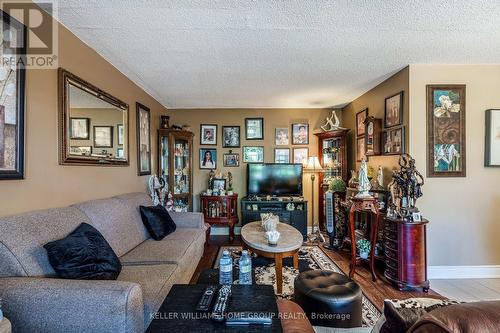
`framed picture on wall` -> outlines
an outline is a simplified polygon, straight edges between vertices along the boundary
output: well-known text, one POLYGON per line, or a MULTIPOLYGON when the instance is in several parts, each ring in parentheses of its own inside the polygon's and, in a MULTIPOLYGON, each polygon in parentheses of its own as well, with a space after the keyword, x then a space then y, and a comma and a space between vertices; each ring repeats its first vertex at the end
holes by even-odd
POLYGON ((150 115, 150 109, 147 107, 139 103, 136 103, 136 123, 137 140, 138 162, 138 174, 139 176, 151 174, 151 131, 150 127, 151 122, 150 115))
POLYGON ((246 163, 263 163, 264 161, 264 147, 260 146, 245 146, 247 147, 243 147, 243 162, 246 163))
POLYGON ((485 147, 485 167, 500 167, 500 109, 491 109, 486 111, 486 115, 485 120, 486 124, 485 147))
POLYGON ((264 138, 264 119, 262 118, 246 118, 245 121, 245 126, 246 140, 263 140, 264 138))
POLYGON ((94 126, 93 129, 93 146, 96 148, 112 148, 113 146, 113 126, 94 126))
POLYGON ((201 148, 199 152, 200 154, 199 159, 200 157, 200 169, 216 169, 217 167, 217 152, 216 148, 212 149, 201 148))
POLYGON ((223 147, 225 148, 236 147, 240 147, 240 126, 223 126, 222 130, 223 140, 223 147))
POLYGON ((234 153, 225 153, 227 154, 223 154, 223 163, 224 167, 239 167, 240 165, 240 154, 234 153))
POLYGON ((381 151, 380 147, 381 145, 381 126, 382 120, 371 116, 365 119, 365 155, 369 156, 380 155, 381 151))
POLYGON ((466 177, 466 139, 465 134, 466 130, 465 126, 466 112, 466 85, 427 85, 427 177, 466 177))
POLYGON ((275 151, 274 163, 290 163, 290 149, 288 148, 275 148, 274 153, 275 151))
POLYGON ((292 144, 295 145, 305 145, 309 144, 309 124, 305 123, 295 123, 297 124, 292 124, 292 144))
POLYGON ((275 131, 275 144, 278 146, 285 146, 289 145, 289 128, 284 127, 282 128, 276 128, 275 131))
POLYGON ((305 148, 293 148, 293 162, 297 164, 302 164, 305 160, 309 159, 308 158, 309 151, 308 148, 304 147, 305 148))
POLYGON ((399 126, 403 124, 403 91, 398 93, 385 99, 384 123, 384 128, 390 128, 395 126, 399 126))
MULTIPOLYGON (((6 40, 2 42, 3 55, 7 60, 2 65, 2 71, 0 74, 0 135, 0 179, 24 179, 24 156, 25 118, 25 71, 24 66, 19 65, 20 58, 16 55, 26 55, 26 45, 23 42, 18 49, 11 48, 11 44, 6 40), (13 55, 13 60, 11 63, 9 55, 13 55)), ((25 26, 6 13, 0 10, 3 32, 11 31, 12 37, 16 36, 17 40, 27 40, 27 30, 25 26)))
POLYGON ((383 155, 399 155, 405 153, 405 130, 404 126, 397 128, 393 128, 383 131, 383 155))
POLYGON ((362 137, 360 137, 356 138, 356 161, 361 162, 363 158, 365 155, 365 140, 364 136, 362 137))
POLYGON ((117 137, 118 145, 123 145, 124 143, 124 128, 123 124, 118 124, 117 127, 117 137))
POLYGON ((367 118, 368 114, 368 108, 365 109, 357 113, 356 114, 356 136, 361 136, 365 134, 365 119, 367 118))
POLYGON ((77 140, 89 140, 90 138, 90 118, 70 118, 70 139, 77 140))
POLYGON ((215 124, 201 124, 200 127, 200 145, 216 145, 217 143, 217 125, 215 124))

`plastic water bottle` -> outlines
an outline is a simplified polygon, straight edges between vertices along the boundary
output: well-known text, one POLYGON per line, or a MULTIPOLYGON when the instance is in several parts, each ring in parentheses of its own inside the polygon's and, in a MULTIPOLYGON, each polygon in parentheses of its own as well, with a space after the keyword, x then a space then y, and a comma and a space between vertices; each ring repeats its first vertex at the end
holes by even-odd
POLYGON ((220 258, 219 267, 219 284, 223 285, 226 284, 232 284, 233 280, 233 262, 232 258, 229 253, 226 249, 223 253, 222 257, 220 258))
POLYGON ((252 284, 252 264, 251 259, 248 253, 248 251, 244 250, 240 259, 239 260, 239 284, 252 284))

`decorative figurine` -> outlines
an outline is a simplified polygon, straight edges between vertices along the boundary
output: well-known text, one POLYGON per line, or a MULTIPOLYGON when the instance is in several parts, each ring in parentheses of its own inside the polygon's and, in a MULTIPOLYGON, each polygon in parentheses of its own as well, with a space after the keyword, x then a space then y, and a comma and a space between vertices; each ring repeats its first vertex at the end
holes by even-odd
POLYGON ((420 214, 418 208, 415 206, 417 199, 423 195, 421 188, 424 184, 423 176, 416 170, 415 161, 408 153, 400 156, 399 160, 400 170, 393 172, 391 184, 389 184, 390 196, 388 215, 391 217, 402 218, 409 221, 420 220, 420 214))
POLYGON ((162 206, 164 203, 166 189, 165 188, 165 183, 163 179, 157 177, 155 174, 151 176, 150 177, 148 181, 148 186, 150 194, 154 206, 161 204, 162 206))
POLYGON ((231 172, 229 171, 228 170, 227 177, 227 181, 228 185, 227 187, 229 191, 232 191, 233 189, 233 177, 231 172))
POLYGON ((208 182, 208 189, 212 190, 213 188, 213 183, 216 176, 215 177, 215 172, 212 168, 209 172, 208 177, 209 175, 208 182))
POLYGON ((169 212, 173 210, 174 206, 173 196, 171 192, 169 192, 168 195, 168 199, 165 206, 166 206, 166 210, 169 211, 169 212))
POLYGON ((359 183, 357 187, 358 191, 356 195, 357 198, 363 198, 370 197, 369 190, 371 189, 371 185, 369 180, 368 177, 368 168, 365 157, 363 157, 360 169, 358 173, 359 183))
POLYGON ((336 110, 332 110, 331 116, 326 118, 326 121, 324 125, 320 126, 321 127, 323 131, 327 132, 336 130, 341 129, 343 128, 341 127, 340 126, 340 121, 336 114, 336 110))
POLYGON ((163 129, 167 129, 171 126, 169 126, 169 121, 170 117, 166 115, 162 115, 161 117, 160 115, 161 121, 161 123, 160 128, 163 129))
POLYGON ((384 189, 383 184, 383 170, 382 166, 378 166, 376 178, 373 179, 373 189, 376 190, 382 190, 384 189))

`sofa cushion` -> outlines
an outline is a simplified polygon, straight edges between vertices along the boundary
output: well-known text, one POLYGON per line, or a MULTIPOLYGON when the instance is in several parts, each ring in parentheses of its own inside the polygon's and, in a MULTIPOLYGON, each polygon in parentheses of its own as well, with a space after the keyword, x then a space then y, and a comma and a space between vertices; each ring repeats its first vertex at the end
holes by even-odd
POLYGON ((149 206, 153 204, 150 197, 147 193, 141 192, 134 192, 120 195, 114 197, 122 202, 128 208, 126 208, 129 212, 130 216, 133 216, 133 220, 134 224, 138 229, 141 236, 141 242, 145 240, 151 238, 143 223, 140 215, 139 206, 149 206))
POLYGON ((182 228, 167 236, 162 241, 157 241, 150 239, 141 244, 120 258, 123 265, 130 265, 160 263, 178 263, 180 262, 191 245, 201 235, 204 240, 205 234, 204 229, 198 228, 182 228))
POLYGON ((161 205, 153 206, 141 206, 139 207, 140 211, 142 220, 146 228, 151 236, 154 240, 160 240, 169 234, 173 233, 176 229, 176 225, 165 208, 161 205))
POLYGON ((48 242, 62 238, 67 235, 82 223, 89 223, 87 216, 77 209, 70 207, 61 208, 38 211, 7 217, 0 218, 0 277, 11 276, 57 276, 49 262, 46 250, 42 246, 48 242))
POLYGON ((137 227, 136 216, 130 206, 128 206, 121 200, 114 198, 94 200, 72 205, 87 215, 91 225, 95 227, 104 237, 109 243, 117 255, 120 256, 126 253, 144 241, 143 236, 137 227))
POLYGON ((73 279, 106 280, 116 280, 121 270, 121 265, 118 258, 102 235, 93 227, 87 223, 83 223, 63 239, 50 242, 44 245, 49 257, 49 261, 59 277, 73 279))
POLYGON ((158 311, 163 301, 166 297, 172 285, 177 282, 176 279, 177 264, 162 264, 160 265, 146 265, 124 266, 121 273, 118 278, 119 281, 124 281, 137 283, 141 285, 144 305, 144 314, 145 328, 150 323, 152 318, 151 315, 158 311))

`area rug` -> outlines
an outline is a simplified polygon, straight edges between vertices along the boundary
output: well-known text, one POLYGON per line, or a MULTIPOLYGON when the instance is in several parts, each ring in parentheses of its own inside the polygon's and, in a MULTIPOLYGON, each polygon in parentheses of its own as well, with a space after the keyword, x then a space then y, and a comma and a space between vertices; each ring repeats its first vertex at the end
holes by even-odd
MULTIPOLYGON (((300 272, 317 269, 334 271, 341 274, 345 274, 318 246, 302 246, 299 251, 299 269, 294 269, 292 258, 285 258, 283 261, 283 293, 277 296, 289 299, 293 299, 294 287, 294 279, 300 272)), ((275 265, 273 260, 260 257, 252 257, 252 266, 255 270, 255 284, 273 284, 276 292, 276 286, 275 265)), ((362 306, 363 327, 373 327, 381 315, 380 311, 374 305, 363 293, 362 306)), ((220 258, 224 250, 228 250, 232 254, 234 265, 238 268, 239 257, 241 256, 242 246, 224 246, 220 248, 217 258, 214 263, 214 268, 218 267, 220 258)))

